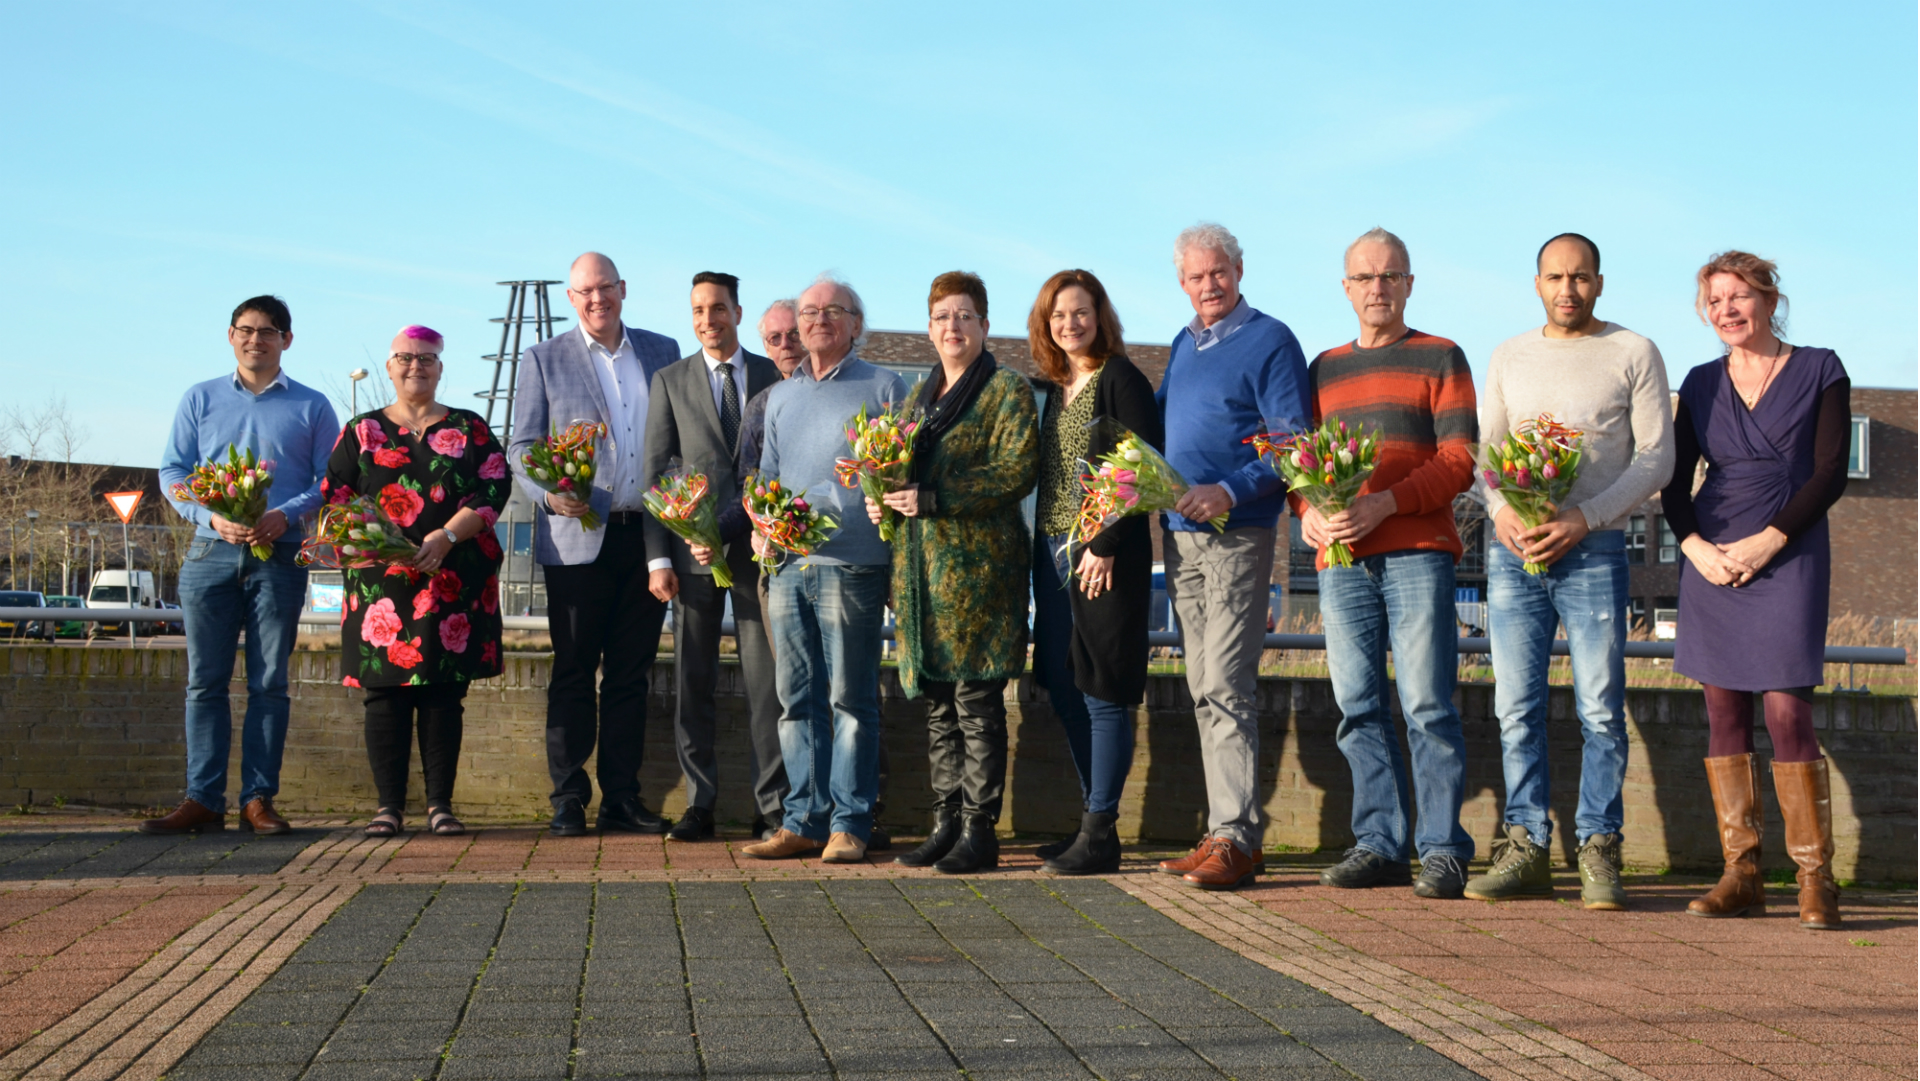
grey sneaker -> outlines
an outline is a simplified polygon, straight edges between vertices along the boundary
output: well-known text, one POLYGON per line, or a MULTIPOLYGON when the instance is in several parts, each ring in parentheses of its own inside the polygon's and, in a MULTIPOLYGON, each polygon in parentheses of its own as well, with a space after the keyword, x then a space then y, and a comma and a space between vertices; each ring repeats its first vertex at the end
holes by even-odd
POLYGON ((1457 899, 1462 897, 1467 877, 1467 869, 1464 861, 1450 854, 1433 854, 1421 860, 1421 871, 1413 886, 1414 895, 1424 898, 1441 899, 1457 899))
POLYGON ((1616 833, 1591 835, 1578 849, 1577 862, 1582 884, 1582 906, 1589 910, 1619 911, 1627 908, 1627 896, 1620 879, 1622 863, 1621 854, 1622 837, 1616 833))
POLYGON ((1407 885, 1411 880, 1411 870, 1406 862, 1392 860, 1366 849, 1357 846, 1347 850, 1341 862, 1323 871, 1321 881, 1323 885, 1347 889, 1357 889, 1385 885, 1407 885))
POLYGON ((1505 828, 1506 837, 1493 843, 1494 864, 1487 874, 1469 880, 1462 891, 1465 897, 1487 901, 1529 898, 1551 898, 1553 894, 1548 850, 1532 842, 1524 826, 1508 823, 1505 828))

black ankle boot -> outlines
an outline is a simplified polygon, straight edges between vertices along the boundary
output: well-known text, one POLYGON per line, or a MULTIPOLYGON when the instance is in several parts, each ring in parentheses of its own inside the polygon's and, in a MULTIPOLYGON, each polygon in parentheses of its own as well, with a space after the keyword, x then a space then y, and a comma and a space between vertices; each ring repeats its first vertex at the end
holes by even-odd
POLYGON ((1068 850, 1078 838, 1078 834, 1075 836, 1036 847, 1033 854, 1043 861, 1051 860, 1068 850))
POLYGON ((999 846, 994 820, 986 815, 966 815, 959 838, 948 854, 933 865, 936 871, 951 875, 966 874, 987 868, 994 868, 998 866, 999 846))
POLYGON ((1081 830, 1070 847, 1060 855, 1045 862, 1045 870, 1058 875, 1083 875, 1113 873, 1119 869, 1122 850, 1115 831, 1117 815, 1088 812, 1084 815, 1081 830))
POLYGON ((896 864, 909 867, 925 867, 933 865, 947 855, 954 846, 961 833, 959 812, 955 808, 943 806, 935 808, 934 827, 924 843, 912 851, 895 858, 896 864))

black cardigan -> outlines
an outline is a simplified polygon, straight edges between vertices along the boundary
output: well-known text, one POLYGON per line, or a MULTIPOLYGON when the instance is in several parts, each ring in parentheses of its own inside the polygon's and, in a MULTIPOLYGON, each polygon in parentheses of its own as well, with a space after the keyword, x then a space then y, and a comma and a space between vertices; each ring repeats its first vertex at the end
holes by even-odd
MULTIPOLYGON (((1095 599, 1088 599, 1075 581, 1068 586, 1074 618, 1070 652, 1077 687, 1084 693, 1109 702, 1135 706, 1144 699, 1148 658, 1147 629, 1152 590, 1152 549, 1148 514, 1125 517, 1094 537, 1087 547, 1097 556, 1114 558, 1112 587, 1095 599)), ((1151 382, 1125 357, 1115 356, 1106 360, 1094 396, 1094 417, 1111 417, 1159 450, 1164 448, 1163 424, 1151 382)), ((1085 458, 1091 463, 1115 448, 1112 440, 1095 433, 1085 458)))

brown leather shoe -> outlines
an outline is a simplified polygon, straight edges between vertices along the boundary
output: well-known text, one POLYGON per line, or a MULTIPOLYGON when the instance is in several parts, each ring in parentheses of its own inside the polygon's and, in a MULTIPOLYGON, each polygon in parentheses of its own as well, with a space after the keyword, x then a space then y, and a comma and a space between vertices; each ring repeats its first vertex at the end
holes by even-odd
MULTIPOLYGON (((1213 838, 1203 838, 1188 855, 1176 859, 1160 861, 1157 869, 1162 873, 1178 876, 1183 876, 1200 866, 1205 860, 1208 854, 1208 843, 1213 838)), ((1255 874, 1265 874, 1265 855, 1263 850, 1254 854, 1255 874)))
POLYGON ((1759 860, 1763 822, 1757 757, 1749 753, 1729 756, 1708 757, 1704 760, 1720 831, 1725 867, 1720 881, 1709 893, 1688 903, 1688 915, 1712 918, 1765 914, 1765 888, 1759 860))
POLYGON ((1201 864, 1183 876, 1183 881, 1198 888, 1217 891, 1234 889, 1253 882, 1259 873, 1259 868, 1252 855, 1244 852, 1228 838, 1214 837, 1205 842, 1207 853, 1201 864))
POLYGON ((781 827, 768 841, 747 845, 741 849, 742 854, 758 859, 778 859, 791 858, 816 852, 825 847, 822 843, 781 827))
POLYGON ((1773 779, 1785 827, 1786 849, 1798 868, 1800 927, 1812 930, 1838 930, 1842 926, 1838 903, 1840 890, 1830 868, 1835 849, 1831 820, 1828 763, 1824 757, 1811 762, 1789 763, 1772 762, 1773 779))
POLYGON ((239 828, 263 835, 284 834, 290 832, 292 828, 288 822, 275 811, 269 797, 258 797, 246 804, 240 815, 239 828))
POLYGON ((144 821, 139 826, 140 832, 157 835, 176 835, 225 830, 224 814, 214 812, 192 799, 185 799, 175 811, 161 818, 144 821))
POLYGON ((822 863, 860 863, 866 858, 867 844, 849 832, 834 832, 820 857, 822 863))

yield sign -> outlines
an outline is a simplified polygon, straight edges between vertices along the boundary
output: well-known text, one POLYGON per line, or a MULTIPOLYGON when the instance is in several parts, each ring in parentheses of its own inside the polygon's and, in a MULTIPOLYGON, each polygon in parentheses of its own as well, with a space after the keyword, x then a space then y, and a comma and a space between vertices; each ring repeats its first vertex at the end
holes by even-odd
POLYGON ((105 493, 104 497, 114 509, 124 524, 129 522, 135 510, 143 495, 142 491, 105 493))

